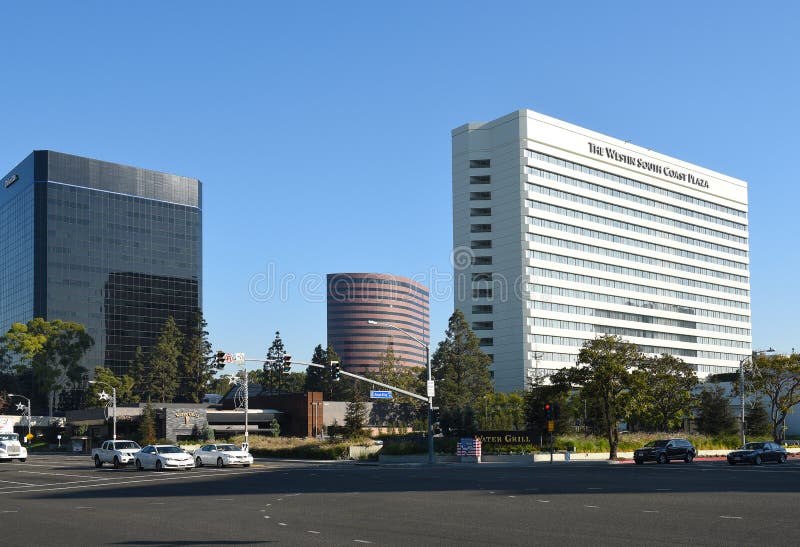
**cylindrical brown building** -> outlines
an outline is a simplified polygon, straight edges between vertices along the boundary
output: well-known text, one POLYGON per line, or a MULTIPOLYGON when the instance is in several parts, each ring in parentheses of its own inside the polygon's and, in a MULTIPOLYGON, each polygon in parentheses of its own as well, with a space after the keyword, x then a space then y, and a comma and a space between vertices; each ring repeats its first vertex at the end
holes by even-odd
POLYGON ((327 320, 328 342, 341 358, 343 368, 357 373, 377 369, 379 356, 391 347, 403 366, 416 367, 426 367, 426 346, 430 345, 429 330, 429 290, 422 285, 405 277, 386 274, 364 273, 339 273, 327 275, 327 320), (397 330, 401 329, 411 336, 397 330))

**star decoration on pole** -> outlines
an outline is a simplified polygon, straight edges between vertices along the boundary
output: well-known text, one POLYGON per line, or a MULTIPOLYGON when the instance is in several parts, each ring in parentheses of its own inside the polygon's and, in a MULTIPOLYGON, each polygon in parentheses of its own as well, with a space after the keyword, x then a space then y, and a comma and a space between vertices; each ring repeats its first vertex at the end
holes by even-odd
POLYGON ((21 411, 25 411, 27 410, 27 406, 22 403, 17 403, 16 408, 21 411))
POLYGON ((108 394, 103 390, 98 395, 99 399, 103 401, 107 401, 110 400, 110 395, 108 394))

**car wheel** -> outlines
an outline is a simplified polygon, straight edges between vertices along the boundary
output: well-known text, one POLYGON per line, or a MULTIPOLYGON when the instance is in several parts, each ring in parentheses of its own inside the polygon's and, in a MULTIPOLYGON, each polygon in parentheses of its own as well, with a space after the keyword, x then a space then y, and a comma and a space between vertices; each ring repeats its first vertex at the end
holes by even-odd
POLYGON ((250 467, 250 464, 243 464, 243 467, 250 467))
POLYGON ((156 462, 155 469, 157 472, 161 472, 163 469, 163 467, 160 460, 157 460, 156 462))
POLYGON ((634 459, 635 464, 640 465, 642 465, 644 463, 642 459, 634 459))
POLYGON ((95 456, 94 460, 94 464, 96 468, 98 468, 102 467, 103 463, 100 459, 99 456, 95 456))
POLYGON ((135 464, 137 471, 143 471, 143 467, 141 462, 139 459, 135 459, 135 464))
POLYGON ((694 454, 692 452, 688 452, 685 458, 685 462, 688 463, 692 463, 694 458, 694 454))
POLYGON ((21 458, 20 457, 19 462, 24 462, 22 463, 26 462, 26 458, 21 458))
POLYGON ((197 458, 196 456, 195 462, 197 467, 202 467, 203 465, 202 459, 198 456, 197 458))
POLYGON ((113 465, 114 469, 119 469, 121 466, 119 458, 115 456, 113 460, 113 465))
POLYGON ((665 464, 669 463, 669 460, 666 455, 666 454, 663 453, 659 455, 657 461, 658 464, 665 464))
POLYGON ((779 456, 777 462, 778 464, 782 464, 786 462, 786 455, 784 454, 779 454, 779 456))
POLYGON ((760 455, 756 455, 753 460, 753 464, 757 466, 760 465, 761 465, 762 461, 760 455))
POLYGON ((220 457, 217 458, 216 465, 219 469, 220 468, 224 467, 224 463, 222 458, 220 457))

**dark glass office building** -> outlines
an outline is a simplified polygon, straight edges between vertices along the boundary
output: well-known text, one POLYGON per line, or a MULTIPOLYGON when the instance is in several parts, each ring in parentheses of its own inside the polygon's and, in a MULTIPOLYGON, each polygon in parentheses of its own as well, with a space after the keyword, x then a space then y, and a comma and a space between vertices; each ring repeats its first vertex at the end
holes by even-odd
POLYGON ((0 190, 0 332, 7 332, 13 322, 26 322, 34 317, 78 322, 86 326, 96 343, 84 360, 90 370, 101 364, 118 374, 126 371, 138 345, 148 354, 167 317, 172 315, 183 330, 201 309, 202 226, 201 182, 194 179, 50 151, 35 151, 2 178, 0 190))

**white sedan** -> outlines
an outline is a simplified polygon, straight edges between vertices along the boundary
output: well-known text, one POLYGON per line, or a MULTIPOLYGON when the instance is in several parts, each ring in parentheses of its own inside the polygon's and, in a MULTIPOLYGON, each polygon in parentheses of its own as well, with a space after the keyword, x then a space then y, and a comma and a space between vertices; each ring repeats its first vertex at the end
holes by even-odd
POLYGON ((197 466, 210 465, 215 465, 218 467, 222 467, 230 465, 242 465, 247 468, 253 463, 253 459, 252 455, 233 444, 207 444, 194 451, 195 462, 197 466))
POLYGON ((136 470, 151 469, 162 471, 168 469, 191 469, 195 467, 193 458, 176 445, 147 445, 134 455, 136 470))

